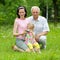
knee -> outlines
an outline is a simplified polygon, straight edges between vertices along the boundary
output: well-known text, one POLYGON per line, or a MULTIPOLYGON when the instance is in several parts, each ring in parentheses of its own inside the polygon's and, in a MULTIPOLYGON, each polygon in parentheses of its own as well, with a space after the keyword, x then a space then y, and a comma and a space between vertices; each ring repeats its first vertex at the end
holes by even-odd
POLYGON ((35 48, 40 48, 40 45, 37 43, 34 44, 35 48))
POLYGON ((28 43, 28 47, 31 49, 33 49, 33 45, 30 43, 28 43))
POLYGON ((46 36, 42 36, 41 35, 40 40, 46 40, 46 36))
POLYGON ((41 36, 38 42, 41 43, 46 44, 46 36, 41 36))

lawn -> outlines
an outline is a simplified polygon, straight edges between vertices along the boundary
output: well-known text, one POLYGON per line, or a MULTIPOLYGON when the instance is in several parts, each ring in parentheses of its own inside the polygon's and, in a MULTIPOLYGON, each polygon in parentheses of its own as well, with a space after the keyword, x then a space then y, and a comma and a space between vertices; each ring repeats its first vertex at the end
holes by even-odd
MULTIPOLYGON (((0 60, 60 60, 60 27, 58 26, 59 27, 54 27, 53 24, 48 25, 50 26, 50 31, 47 36, 47 49, 45 50, 40 50, 43 52, 41 54, 37 53, 28 53, 24 52, 24 53, 16 51, 13 51, 11 47, 11 46, 15 44, 15 37, 13 37, 12 32, 13 28, 12 30, 13 26, 11 25, 5 25, 1 26, 0 24, 0 60)), ((60 24, 59 23, 59 25, 60 25, 60 24)))

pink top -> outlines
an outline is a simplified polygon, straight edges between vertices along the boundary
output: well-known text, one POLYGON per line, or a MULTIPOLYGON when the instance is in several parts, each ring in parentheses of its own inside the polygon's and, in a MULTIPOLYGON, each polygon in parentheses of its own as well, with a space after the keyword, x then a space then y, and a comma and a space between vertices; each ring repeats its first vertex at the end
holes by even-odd
MULTIPOLYGON (((18 25, 17 30, 18 33, 22 34, 24 31, 25 30, 27 29, 27 24, 29 23, 29 19, 28 21, 27 18, 24 20, 22 20, 18 18, 16 18, 15 21, 18 25)), ((21 39, 23 37, 21 36, 16 37, 21 39)))

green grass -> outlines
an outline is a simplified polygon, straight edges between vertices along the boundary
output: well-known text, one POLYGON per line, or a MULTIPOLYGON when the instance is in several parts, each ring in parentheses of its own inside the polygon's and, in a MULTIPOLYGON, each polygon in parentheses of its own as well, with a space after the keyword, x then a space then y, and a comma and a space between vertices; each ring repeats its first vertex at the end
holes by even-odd
POLYGON ((24 53, 16 51, 13 51, 11 47, 11 46, 15 44, 15 39, 12 34, 12 28, 14 27, 9 25, 5 26, 0 26, 0 60, 60 60, 60 28, 58 27, 54 27, 53 24, 50 24, 50 31, 47 36, 47 49, 46 50, 42 50, 42 54, 36 53, 28 53, 24 52, 24 53))

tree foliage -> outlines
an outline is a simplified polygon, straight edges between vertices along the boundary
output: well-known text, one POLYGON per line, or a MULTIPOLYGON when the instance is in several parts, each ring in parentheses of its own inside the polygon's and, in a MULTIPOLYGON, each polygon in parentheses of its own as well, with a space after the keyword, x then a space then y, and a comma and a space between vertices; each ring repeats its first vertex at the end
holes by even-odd
MULTIPOLYGON (((27 8, 27 12, 28 14, 26 15, 30 16, 31 15, 31 11, 30 11, 32 6, 39 6, 41 10, 41 15, 46 16, 46 7, 48 4, 48 8, 49 20, 51 19, 51 15, 55 13, 52 13, 52 9, 53 11, 54 9, 53 3, 54 5, 53 0, 0 0, 0 24, 13 24, 14 20, 17 16, 16 15, 16 11, 18 6, 25 6, 27 8)), ((59 8, 60 4, 60 0, 57 0, 57 2, 56 2, 58 7, 58 11, 55 11, 58 13, 57 17, 58 15, 58 20, 60 20, 60 15, 59 17, 60 13, 60 6, 59 8)), ((54 0, 54 1, 55 1, 55 0, 54 0)))
POLYGON ((14 20, 16 17, 16 11, 18 6, 25 6, 27 8, 28 16, 32 15, 31 14, 30 10, 33 5, 35 5, 39 6, 38 1, 39 3, 39 0, 35 1, 37 0, 32 1, 34 0, 29 0, 31 1, 27 0, 0 0, 0 13, 1 11, 0 16, 0 24, 13 24, 14 20))

